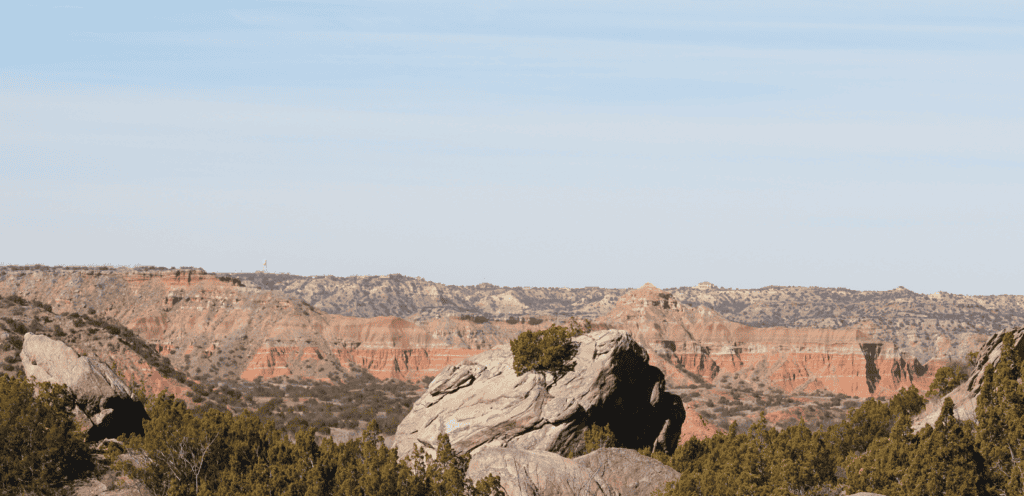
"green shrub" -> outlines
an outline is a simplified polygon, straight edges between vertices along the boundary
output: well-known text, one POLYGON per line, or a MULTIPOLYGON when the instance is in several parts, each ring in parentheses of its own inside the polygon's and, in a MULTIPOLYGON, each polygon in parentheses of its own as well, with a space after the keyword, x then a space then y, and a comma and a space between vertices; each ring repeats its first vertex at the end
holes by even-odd
POLYGON ((11 378, 0 374, 0 494, 51 493, 93 468, 85 443, 85 436, 76 426, 70 414, 73 407, 73 397, 66 387, 47 383, 40 384, 36 394, 35 387, 23 376, 11 378))
POLYGON ((583 454, 589 453, 598 449, 605 448, 611 448, 618 447, 618 443, 614 434, 608 425, 594 425, 587 428, 584 434, 584 441, 585 445, 583 454))
POLYGON ((576 344, 572 342, 572 338, 590 331, 590 324, 588 320, 582 328, 573 320, 568 327, 553 325, 547 329, 539 331, 527 331, 522 333, 510 342, 513 355, 513 368, 518 376, 531 371, 545 372, 550 371, 557 375, 566 373, 574 369, 575 364, 572 360, 576 352, 576 344))
POLYGON ((968 375, 968 367, 965 363, 955 362, 940 368, 936 373, 935 377, 926 394, 927 398, 934 398, 946 395, 966 380, 968 375))
POLYGON ((395 449, 386 447, 378 422, 370 421, 360 438, 337 444, 329 437, 318 445, 312 429, 303 428, 304 420, 292 420, 290 426, 299 430, 292 437, 268 420, 249 413, 235 415, 213 408, 188 410, 182 402, 162 394, 147 401, 148 420, 143 421, 144 436, 132 435, 125 440, 126 452, 148 459, 148 464, 137 466, 125 461, 118 462, 117 468, 139 480, 155 494, 227 496, 241 494, 264 495, 338 494, 368 496, 388 496, 398 494, 413 496, 502 496, 497 477, 486 477, 475 483, 465 476, 471 456, 455 453, 446 434, 438 437, 436 458, 416 450, 410 458, 399 459, 395 449))

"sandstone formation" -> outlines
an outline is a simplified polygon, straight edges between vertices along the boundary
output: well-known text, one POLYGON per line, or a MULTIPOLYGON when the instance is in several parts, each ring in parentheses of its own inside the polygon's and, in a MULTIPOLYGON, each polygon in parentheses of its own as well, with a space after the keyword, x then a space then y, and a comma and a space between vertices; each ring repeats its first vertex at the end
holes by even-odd
MULTIPOLYGON (((776 327, 834 329, 857 326, 870 331, 873 338, 891 343, 925 363, 931 358, 960 357, 977 348, 991 335, 1009 327, 1024 325, 1024 295, 973 296, 942 292, 919 294, 902 287, 884 291, 859 291, 842 288, 769 286, 756 289, 722 288, 709 284, 702 287, 676 287, 663 290, 685 305, 710 308, 729 320, 755 327, 776 327)), ((298 296, 324 312, 360 317, 395 316, 419 322, 460 314, 483 315, 499 321, 511 316, 535 316, 556 315, 595 319, 610 312, 627 289, 605 288, 504 287, 485 283, 473 286, 446 285, 404 275, 338 277, 332 276, 308 277, 285 274, 241 273, 236 275, 254 287, 278 290, 298 296)))
POLYGON ((574 459, 579 465, 605 481, 623 496, 647 496, 664 488, 668 483, 679 479, 680 473, 673 469, 650 457, 642 455, 634 450, 618 448, 603 448, 574 459))
POLYGON ((681 386, 700 381, 714 382, 723 378, 759 381, 789 393, 822 390, 854 396, 890 396, 911 385, 926 389, 943 360, 921 365, 913 356, 902 353, 891 344, 874 339, 861 328, 833 329, 791 328, 755 328, 730 321, 707 307, 693 307, 681 303, 670 294, 648 284, 621 297, 613 310, 595 322, 605 326, 625 329, 658 358, 654 363, 664 370, 671 386, 681 386))
POLYGON ((499 447, 485 447, 473 455, 466 475, 475 481, 492 474, 500 477, 502 487, 508 496, 575 496, 583 494, 597 496, 621 496, 617 490, 593 471, 583 467, 574 460, 568 459, 551 452, 499 447))
POLYGON ((442 321, 423 327, 392 316, 369 319, 323 314, 292 295, 242 286, 238 281, 197 270, 92 270, 50 269, 27 271, 0 270, 0 294, 14 294, 51 305, 55 313, 94 312, 122 323, 148 342, 158 347, 175 368, 194 376, 253 379, 257 377, 294 376, 318 379, 339 378, 353 367, 364 368, 379 379, 419 380, 505 339, 505 333, 492 333, 485 337, 471 323, 442 321))
POLYGON ((425 393, 398 427, 394 443, 402 457, 419 445, 431 454, 438 435, 447 432, 454 450, 473 453, 487 447, 504 447, 548 451, 568 455, 581 451, 585 429, 593 425, 608 425, 623 446, 631 448, 651 446, 671 452, 677 444, 679 429, 685 418, 681 399, 665 391, 664 373, 648 364, 648 353, 622 330, 597 331, 572 339, 578 345, 574 370, 558 377, 548 373, 528 372, 518 377, 512 369, 512 354, 508 344, 475 356, 446 369, 433 380, 425 393))
POLYGON ((145 415, 144 407, 134 396, 128 387, 107 365, 92 357, 81 356, 62 342, 40 335, 29 333, 24 336, 21 358, 26 375, 37 382, 48 382, 65 385, 74 393, 76 404, 75 416, 85 427, 91 440, 116 437, 126 432, 141 432, 141 423, 145 415))
POLYGON ((986 366, 990 365, 994 366, 1000 360, 1003 335, 1011 332, 1017 352, 1024 352, 1024 327, 1020 327, 992 336, 978 352, 978 360, 976 366, 965 382, 943 397, 930 401, 923 412, 914 419, 913 428, 918 430, 929 424, 933 425, 938 420, 945 397, 949 397, 954 403, 954 415, 960 419, 974 419, 977 405, 977 396, 980 392, 986 366))
POLYGON ((902 289, 889 292, 858 292, 838 289, 774 287, 750 290, 678 288, 662 291, 650 286, 631 291, 594 288, 501 288, 489 285, 470 287, 446 286, 400 275, 347 278, 249 274, 245 282, 195 269, 161 270, 88 270, 49 268, 22 270, 0 267, 0 294, 16 294, 53 305, 55 312, 95 312, 119 321, 162 350, 174 367, 194 376, 253 379, 280 376, 338 379, 353 367, 364 368, 380 379, 416 380, 437 374, 447 366, 506 342, 522 331, 543 329, 566 318, 545 316, 557 312, 595 317, 600 327, 626 329, 651 351, 651 364, 663 370, 669 387, 743 380, 797 395, 825 391, 853 396, 889 396, 910 384, 926 390, 936 369, 947 362, 946 358, 924 361, 925 351, 957 354, 992 330, 985 322, 1007 322, 1024 315, 1016 297, 963 297, 941 294, 925 297, 902 289), (476 322, 458 319, 459 311, 516 316, 496 303, 522 309, 521 316, 538 315, 533 324, 499 321, 476 322), (758 322, 821 322, 821 328, 754 327, 731 320, 739 317, 758 322), (326 314, 322 310, 350 312, 370 318, 326 314), (923 323, 913 323, 901 316, 920 315, 923 323), (857 310, 875 317, 854 319, 857 310))
POLYGON ((688 413, 680 432, 679 444, 683 444, 688 440, 692 438, 700 440, 709 438, 720 432, 725 432, 724 430, 708 422, 698 414, 691 409, 687 407, 688 413))

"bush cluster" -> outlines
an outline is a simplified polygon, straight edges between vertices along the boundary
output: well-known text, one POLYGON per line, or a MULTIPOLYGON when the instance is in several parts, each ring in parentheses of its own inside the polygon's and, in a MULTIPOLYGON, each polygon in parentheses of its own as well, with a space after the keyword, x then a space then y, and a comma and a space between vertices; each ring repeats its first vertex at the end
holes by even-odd
POLYGON ((495 496, 503 494, 498 477, 487 477, 475 483, 466 477, 470 456, 456 453, 445 434, 438 437, 436 458, 420 452, 400 460, 395 449, 387 447, 376 422, 370 422, 360 438, 338 445, 330 437, 318 444, 312 429, 299 429, 292 441, 272 423, 250 413, 235 415, 216 409, 188 410, 180 400, 162 394, 147 400, 146 406, 150 419, 143 422, 143 434, 124 439, 127 451, 150 460, 149 464, 137 467, 128 462, 119 462, 118 468, 140 480, 155 494, 227 496, 241 494, 276 495, 327 495, 390 496, 394 495, 423 496, 495 496))
POLYGON ((32 493, 53 494, 73 480, 89 472, 92 468, 92 463, 86 447, 84 434, 80 432, 71 417, 74 400, 67 387, 46 383, 39 385, 38 390, 22 375, 15 377, 0 375, 0 494, 17 494, 32 493))
POLYGON ((970 369, 966 363, 960 362, 954 362, 937 370, 934 378, 925 396, 928 398, 936 398, 944 396, 949 393, 967 379, 970 369))
POLYGON ((539 331, 527 331, 520 334, 510 342, 513 359, 513 368, 518 376, 530 371, 544 372, 551 372, 557 375, 563 374, 573 370, 575 365, 573 361, 576 351, 576 345, 571 339, 591 330, 591 326, 589 320, 581 327, 573 319, 568 327, 553 325, 547 329, 539 331))

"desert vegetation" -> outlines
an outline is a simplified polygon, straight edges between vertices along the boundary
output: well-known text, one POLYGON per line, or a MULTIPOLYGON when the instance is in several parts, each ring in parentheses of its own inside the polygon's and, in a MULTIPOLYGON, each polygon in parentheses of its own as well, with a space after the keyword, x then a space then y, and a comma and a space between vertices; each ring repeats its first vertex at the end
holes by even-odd
MULTIPOLYGON (((329 436, 320 441, 311 427, 288 434, 262 411, 234 413, 210 405, 189 409, 184 402, 165 394, 145 398, 149 419, 143 422, 143 433, 122 436, 119 443, 107 443, 103 458, 91 460, 81 434, 74 428, 68 392, 59 386, 40 384, 38 395, 25 377, 0 377, 0 492, 7 494, 51 494, 82 476, 100 470, 122 471, 160 495, 239 494, 430 494, 453 495, 497 494, 499 481, 494 477, 475 482, 465 478, 470 456, 456 454, 445 436, 439 438, 436 458, 418 452, 404 460, 384 444, 379 424, 371 420, 358 439, 336 444, 329 436)), ((909 419, 924 408, 926 400, 916 389, 906 389, 887 401, 869 399, 850 411, 842 422, 813 431, 803 422, 779 430, 761 419, 741 434, 734 422, 728 431, 703 440, 690 439, 670 455, 640 450, 681 472, 681 477, 665 487, 665 495, 823 495, 870 491, 888 495, 1018 495, 1024 493, 1024 476, 1018 455, 1024 447, 1024 386, 1020 383, 1023 359, 1008 334, 1002 345, 1002 360, 985 370, 975 419, 957 419, 948 398, 936 423, 914 433, 909 419)), ((595 426, 586 433, 587 451, 616 444, 606 427, 595 426)))
POLYGON ((591 331, 591 324, 587 320, 582 326, 572 319, 568 327, 553 325, 544 330, 523 332, 510 342, 513 359, 513 368, 518 376, 528 372, 551 372, 557 375, 572 371, 574 364, 572 360, 576 352, 576 347, 571 338, 591 331))
POLYGON ((85 434, 79 431, 70 413, 73 407, 73 397, 66 387, 47 383, 40 384, 38 389, 22 375, 13 377, 0 374, 0 494, 50 493, 87 474, 94 468, 85 443, 85 434))
POLYGON ((145 401, 150 418, 143 423, 144 434, 124 437, 122 447, 114 446, 107 451, 107 458, 114 468, 129 474, 158 495, 309 495, 336 494, 368 496, 414 495, 487 496, 502 494, 497 477, 487 477, 474 483, 465 476, 471 456, 456 454, 445 435, 438 437, 436 458, 420 452, 400 460, 395 449, 387 448, 376 421, 369 422, 359 439, 337 444, 330 437, 318 443, 312 429, 301 429, 291 438, 260 413, 247 412, 237 415, 214 408, 187 409, 183 401, 162 394, 145 401), (137 465, 129 460, 145 458, 149 462, 137 465))
POLYGON ((915 389, 903 390, 887 402, 870 398, 849 413, 842 422, 813 431, 804 422, 779 430, 769 426, 763 417, 742 434, 733 423, 728 431, 703 440, 690 439, 671 456, 657 453, 651 454, 683 474, 665 490, 667 495, 741 495, 808 494, 831 495, 867 491, 893 496, 942 495, 1024 495, 1024 470, 1018 456, 1024 449, 1024 386, 1020 383, 1024 358, 1013 346, 1012 335, 1007 333, 1002 344, 1003 360, 986 368, 975 419, 959 419, 953 414, 953 402, 946 398, 937 422, 915 433, 911 428, 911 417, 923 410, 927 400, 915 389))

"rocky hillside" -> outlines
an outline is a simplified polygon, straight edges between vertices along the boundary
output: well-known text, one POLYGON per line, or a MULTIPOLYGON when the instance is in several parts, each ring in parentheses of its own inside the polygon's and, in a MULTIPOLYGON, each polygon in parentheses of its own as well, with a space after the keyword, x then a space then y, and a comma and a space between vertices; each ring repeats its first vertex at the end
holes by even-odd
POLYGON ((391 378, 414 381, 437 374, 443 368, 510 338, 527 328, 539 329, 541 324, 476 323, 457 319, 442 319, 421 326, 396 317, 361 318, 322 313, 294 295, 248 287, 228 276, 209 274, 199 269, 115 269, 35 268, 17 271, 6 267, 0 271, 0 295, 12 295, 45 303, 56 313, 92 314, 119 322, 159 350, 174 368, 199 378, 228 380, 283 377, 338 381, 355 369, 367 370, 379 379, 391 378))
MULTIPOLYGON (((961 357, 977 348, 993 334, 1012 327, 1024 325, 1024 295, 973 296, 945 293, 919 294, 901 287, 887 291, 859 291, 837 288, 771 286, 757 289, 730 289, 705 285, 705 290, 693 286, 662 289, 685 306, 705 306, 731 321, 754 327, 773 327, 834 329, 857 326, 877 339, 889 342, 923 362, 935 357, 961 357)), ((504 320, 510 317, 559 316, 595 319, 612 311, 616 303, 629 289, 501 287, 485 283, 474 286, 452 286, 401 275, 336 277, 332 276, 303 277, 286 274, 232 273, 248 286, 278 290, 298 297, 325 313, 362 317, 393 316, 414 321, 428 321, 443 316, 473 315, 494 320, 504 320)))

